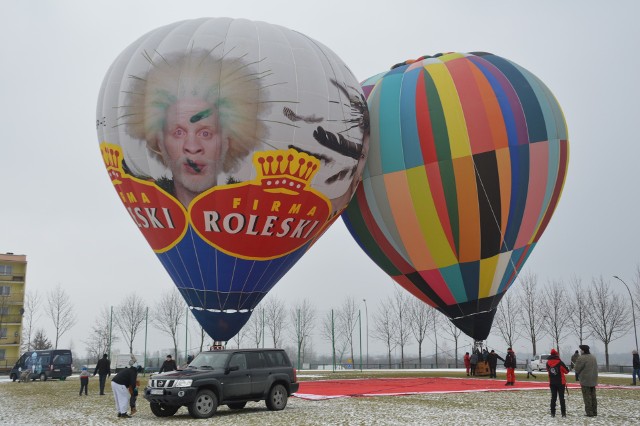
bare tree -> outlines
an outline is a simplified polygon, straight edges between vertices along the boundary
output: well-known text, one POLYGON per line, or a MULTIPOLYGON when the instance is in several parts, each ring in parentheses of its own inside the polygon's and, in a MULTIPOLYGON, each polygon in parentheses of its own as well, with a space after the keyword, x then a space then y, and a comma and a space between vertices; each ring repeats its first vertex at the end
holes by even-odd
POLYGON ((264 307, 265 315, 265 324, 270 333, 271 332, 273 348, 279 347, 282 332, 284 328, 285 316, 286 315, 284 302, 274 296, 272 296, 267 299, 264 307))
POLYGON ((583 286, 579 277, 573 277, 570 282, 571 293, 572 299, 569 299, 569 326, 574 334, 578 337, 579 345, 582 345, 585 340, 590 337, 588 321, 590 311, 588 297, 588 291, 583 286))
POLYGON ((397 342, 397 345, 400 349, 400 363, 402 368, 404 368, 404 349, 408 342, 411 334, 410 319, 410 315, 407 309, 411 299, 413 296, 409 295, 401 286, 397 285, 394 288, 393 303, 391 307, 394 316, 397 328, 395 337, 397 342))
POLYGON ((297 368, 301 369, 301 362, 304 363, 306 348, 311 347, 311 337, 315 324, 316 311, 312 303, 307 299, 295 303, 290 309, 289 314, 292 334, 295 340, 298 353, 298 364, 297 368))
POLYGON ((209 337, 204 329, 197 320, 193 314, 192 310, 189 310, 189 317, 190 315, 189 323, 189 327, 191 332, 195 335, 197 339, 196 341, 199 348, 199 352, 202 352, 204 347, 206 337, 209 337))
POLYGON ((612 342, 625 335, 631 326, 630 316, 626 306, 624 298, 612 292, 610 283, 606 283, 601 276, 599 279, 594 279, 588 293, 588 300, 592 310, 588 324, 593 336, 602 342, 605 348, 605 358, 607 370, 609 367, 609 344, 612 342))
POLYGON ((210 336, 208 336, 208 334, 202 326, 198 324, 198 331, 197 335, 199 338, 199 352, 202 352, 204 347, 205 338, 210 336))
POLYGON ((382 342, 383 342, 387 350, 389 368, 391 368, 391 352, 397 346, 396 332, 397 328, 396 323, 396 318, 392 311, 389 307, 393 305, 393 300, 388 296, 379 306, 377 311, 374 315, 373 334, 372 332, 373 338, 382 342))
POLYGON ((154 311, 154 326, 159 330, 172 338, 174 350, 174 356, 177 361, 178 357, 178 331, 184 317, 186 304, 179 292, 175 288, 163 293, 154 311))
POLYGON ((458 368, 458 352, 459 340, 462 332, 454 323, 450 321, 443 317, 442 321, 445 325, 443 328, 448 335, 452 338, 448 340, 454 341, 455 368, 458 368))
POLYGON ((42 350, 51 349, 52 345, 50 341, 46 336, 44 330, 42 328, 35 330, 35 336, 33 341, 32 350, 42 350))
POLYGON ((348 347, 348 342, 345 336, 338 332, 337 321, 337 315, 333 309, 328 312, 322 320, 320 333, 322 338, 332 345, 332 355, 334 359, 338 364, 342 364, 343 359, 348 347))
POLYGON ((118 340, 117 336, 110 336, 110 311, 107 307, 103 307, 95 318, 90 330, 90 334, 84 342, 86 346, 86 353, 88 358, 97 360, 101 358, 103 354, 107 353, 111 342, 111 345, 118 340))
POLYGON ((431 319, 433 316, 430 311, 435 310, 433 308, 418 298, 411 298, 407 307, 408 309, 410 321, 409 323, 411 332, 418 343, 418 348, 419 368, 422 368, 422 349, 424 340, 430 327, 431 319))
POLYGON ((133 355, 133 343, 137 334, 142 329, 147 313, 147 306, 139 295, 135 293, 130 293, 116 308, 115 322, 123 337, 128 346, 129 353, 133 355))
POLYGON ((545 328, 543 304, 542 301, 543 295, 538 286, 538 280, 537 275, 530 273, 525 273, 519 279, 522 284, 519 288, 518 298, 513 301, 516 306, 513 307, 521 313, 519 320, 522 324, 523 333, 532 344, 532 352, 535 357, 537 350, 537 341, 541 338, 545 328))
POLYGON ((343 303, 337 313, 337 328, 338 330, 346 340, 350 355, 350 359, 354 362, 355 357, 354 352, 354 346, 353 337, 355 329, 358 323, 358 309, 353 297, 349 296, 343 303))
POLYGON ((431 316, 430 321, 433 327, 433 340, 435 347, 435 360, 436 368, 438 368, 439 362, 438 358, 439 354, 438 337, 438 330, 441 324, 442 318, 435 309, 429 311, 431 316))
POLYGON ((255 308, 250 318, 245 327, 247 328, 247 334, 253 346, 254 344, 256 348, 259 348, 262 341, 264 337, 264 308, 255 308))
POLYGON ((508 347, 513 347, 518 338, 518 333, 520 309, 517 297, 514 293, 507 292, 500 302, 497 309, 495 319, 496 325, 499 332, 508 347))
POLYGON ((57 286, 48 293, 47 298, 46 314, 51 320, 55 330, 54 350, 58 348, 58 344, 61 337, 74 326, 77 320, 73 310, 73 306, 68 295, 59 283, 57 286))
POLYGON ((237 349, 240 349, 245 335, 247 331, 243 326, 238 332, 232 339, 232 340, 236 346, 237 349))
POLYGON ((544 289, 544 299, 542 305, 546 314, 543 318, 547 333, 551 336, 557 350, 560 354, 560 343, 570 335, 570 320, 568 314, 570 308, 570 304, 566 292, 564 284, 560 281, 552 282, 544 289))
POLYGON ((36 291, 31 291, 27 290, 25 294, 23 309, 24 309, 22 322, 23 326, 22 341, 22 347, 21 345, 22 352, 31 351, 32 349, 32 343, 33 329, 40 315, 39 310, 41 301, 40 294, 36 291))

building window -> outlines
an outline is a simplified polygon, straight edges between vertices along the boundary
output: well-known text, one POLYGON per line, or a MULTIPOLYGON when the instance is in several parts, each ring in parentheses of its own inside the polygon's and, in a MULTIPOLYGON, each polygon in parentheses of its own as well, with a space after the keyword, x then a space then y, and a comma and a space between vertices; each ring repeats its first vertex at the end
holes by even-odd
POLYGON ((6 338, 7 334, 7 328, 0 328, 0 338, 6 338))
POLYGON ((4 360, 5 358, 5 349, 0 349, 0 360, 4 360))
POLYGON ((12 265, 0 264, 0 275, 12 275, 12 265))
POLYGON ((4 316, 9 314, 9 307, 7 306, 5 307, 0 307, 0 316, 4 316))
POLYGON ((9 296, 11 293, 11 287, 9 286, 0 286, 0 296, 9 296))

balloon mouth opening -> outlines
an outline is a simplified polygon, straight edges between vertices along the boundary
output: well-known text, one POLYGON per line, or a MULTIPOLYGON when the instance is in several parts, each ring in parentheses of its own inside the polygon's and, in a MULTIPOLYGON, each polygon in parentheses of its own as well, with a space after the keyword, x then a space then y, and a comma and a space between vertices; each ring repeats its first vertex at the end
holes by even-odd
POLYGON ((220 309, 206 308, 190 306, 189 309, 196 311, 200 311, 204 312, 221 313, 232 314, 239 313, 243 314, 250 313, 253 311, 250 309, 220 309))

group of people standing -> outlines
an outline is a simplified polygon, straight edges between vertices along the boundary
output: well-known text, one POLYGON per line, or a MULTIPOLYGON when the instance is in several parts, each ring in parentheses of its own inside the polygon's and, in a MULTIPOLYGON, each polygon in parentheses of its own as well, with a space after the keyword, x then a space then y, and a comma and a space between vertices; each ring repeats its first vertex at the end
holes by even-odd
POLYGON ((512 350, 512 348, 508 348, 507 353, 504 359, 493 350, 489 352, 485 348, 481 353, 479 349, 475 349, 471 355, 467 351, 464 356, 464 360, 467 376, 476 376, 477 366, 479 362, 487 362, 489 369, 489 374, 490 378, 497 378, 497 364, 498 360, 504 361, 504 365, 507 369, 507 383, 504 385, 513 385, 515 382, 515 372, 516 361, 515 354, 512 350))
MULTIPOLYGON (((111 386, 119 418, 128 418, 137 412, 136 403, 140 382, 137 377, 138 373, 142 371, 142 367, 138 365, 136 358, 132 355, 127 367, 116 374, 111 381, 111 386), (127 414, 130 407, 131 415, 127 414)), ((104 391, 107 377, 111 377, 111 362, 107 354, 103 354, 103 356, 97 363, 94 371, 93 376, 99 375, 99 385, 100 395, 105 395, 104 391)), ((80 389, 79 394, 88 394, 88 383, 90 374, 86 366, 83 366, 80 375, 80 389)), ((160 369, 160 372, 167 372, 177 370, 177 363, 168 354, 160 369)), ((191 361, 193 356, 189 356, 191 361)))
MULTIPOLYGON (((589 345, 580 345, 571 358, 571 368, 575 371, 576 381, 580 382, 585 408, 586 416, 591 417, 597 416, 597 408, 596 389, 598 378, 598 367, 596 357, 590 353, 589 345)), ((549 358, 546 363, 546 370, 548 374, 551 393, 550 410, 551 416, 555 418, 558 399, 559 400, 561 416, 566 418, 566 403, 565 399, 566 381, 566 375, 571 369, 561 360, 557 349, 551 349, 549 358)), ((485 360, 489 363, 490 377, 496 378, 496 367, 498 359, 503 360, 507 378, 505 386, 515 386, 516 354, 510 346, 504 358, 500 357, 494 350, 486 354, 485 360)), ((476 349, 471 356, 468 351, 464 357, 464 361, 467 375, 475 376, 476 365, 482 358, 480 351, 476 349)), ((636 385, 636 376, 640 376, 640 362, 637 351, 633 350, 633 366, 634 372, 632 385, 636 385)), ((529 360, 527 360, 527 379, 530 375, 534 377, 529 360)))

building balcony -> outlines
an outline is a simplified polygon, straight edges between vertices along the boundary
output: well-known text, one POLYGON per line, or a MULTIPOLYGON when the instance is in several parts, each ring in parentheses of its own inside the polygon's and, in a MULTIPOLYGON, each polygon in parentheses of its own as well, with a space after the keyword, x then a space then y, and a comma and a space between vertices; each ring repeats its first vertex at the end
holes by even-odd
POLYGON ((0 307, 4 304, 23 304, 24 302, 24 293, 22 292, 15 292, 8 295, 0 295, 0 307))
POLYGON ((0 318, 0 324, 5 325, 17 325, 21 324, 23 318, 19 315, 1 315, 0 318))
POLYGON ((24 275, 0 275, 0 283, 3 282, 24 282, 24 275))

